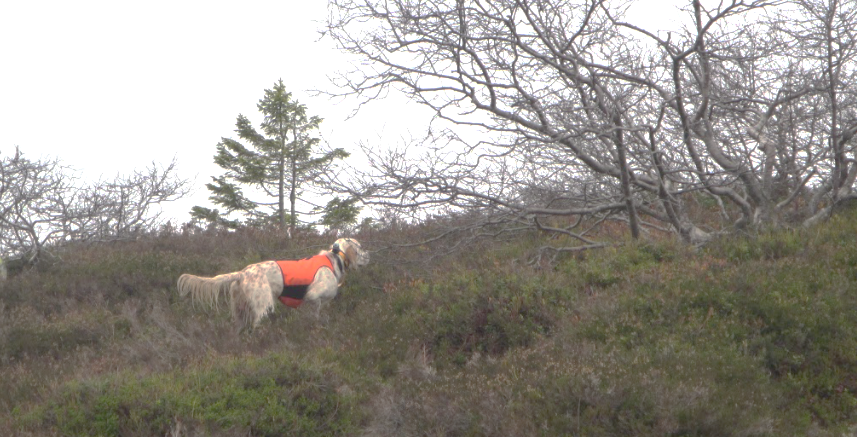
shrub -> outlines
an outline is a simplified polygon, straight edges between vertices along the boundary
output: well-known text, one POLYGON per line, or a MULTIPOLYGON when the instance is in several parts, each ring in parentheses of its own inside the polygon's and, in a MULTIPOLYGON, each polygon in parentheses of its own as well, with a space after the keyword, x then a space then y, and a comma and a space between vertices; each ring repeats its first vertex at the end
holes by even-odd
MULTIPOLYGON (((857 312, 857 212, 847 210, 819 228, 725 238, 696 251, 673 241, 630 242, 605 250, 558 256, 555 264, 527 264, 546 241, 531 233, 503 242, 476 242, 472 252, 435 257, 449 242, 374 252, 372 265, 349 274, 339 296, 317 312, 311 304, 295 310, 279 306, 252 335, 235 335, 226 312, 206 311, 176 297, 173 283, 179 273, 217 274, 268 258, 305 256, 330 243, 326 237, 287 238, 260 231, 143 240, 96 248, 70 248, 65 261, 20 274, 0 286, 0 372, 11 377, 0 380, 0 412, 0 434, 212 435, 653 435, 842 435, 857 419, 857 312)), ((419 241, 420 228, 386 232, 383 238, 419 241)))
POLYGON ((360 423, 357 394, 344 392, 345 383, 331 367, 283 354, 272 354, 264 358, 228 358, 191 370, 144 377, 126 372, 112 377, 70 383, 64 386, 58 396, 47 404, 20 416, 19 420, 28 429, 54 429, 63 435, 165 435, 176 421, 207 431, 232 430, 263 436, 297 435, 310 436, 351 435, 360 423))

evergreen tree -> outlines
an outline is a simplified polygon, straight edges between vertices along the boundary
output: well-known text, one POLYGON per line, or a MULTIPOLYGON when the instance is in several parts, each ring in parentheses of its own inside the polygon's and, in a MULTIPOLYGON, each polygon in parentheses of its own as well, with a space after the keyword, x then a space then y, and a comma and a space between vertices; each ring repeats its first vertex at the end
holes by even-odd
POLYGON ((319 223, 332 230, 343 231, 349 227, 357 223, 357 220, 362 207, 356 205, 358 199, 352 198, 343 200, 338 197, 336 197, 328 202, 325 208, 323 208, 323 216, 319 223))
POLYGON ((214 157, 215 163, 226 171, 222 176, 212 178, 213 182, 206 185, 211 193, 210 200, 226 210, 223 216, 219 211, 195 206, 191 212, 193 218, 216 222, 231 227, 237 226, 238 222, 227 220, 224 215, 236 212, 246 215, 248 223, 262 223, 277 222, 282 227, 294 230, 297 222, 296 202, 303 193, 302 187, 306 185, 318 185, 319 177, 333 160, 347 157, 348 153, 339 148, 321 154, 313 153, 320 140, 311 136, 311 132, 317 129, 322 120, 319 116, 308 116, 306 106, 293 99, 280 78, 272 89, 266 89, 264 97, 258 103, 257 107, 264 117, 261 127, 261 132, 256 130, 245 116, 238 115, 235 131, 239 139, 223 138, 217 145, 217 152, 214 157), (253 200, 244 191, 249 186, 262 196, 262 200, 253 200), (288 198, 289 210, 285 209, 288 198))

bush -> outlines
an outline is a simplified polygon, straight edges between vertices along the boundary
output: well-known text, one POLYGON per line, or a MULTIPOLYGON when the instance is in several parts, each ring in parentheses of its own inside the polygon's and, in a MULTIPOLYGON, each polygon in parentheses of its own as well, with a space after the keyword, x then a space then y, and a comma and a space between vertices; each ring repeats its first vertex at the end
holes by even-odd
MULTIPOLYGON (((672 242, 630 242, 605 250, 558 256, 555 264, 527 265, 545 241, 530 233, 503 243, 481 241, 472 252, 432 258, 447 243, 375 252, 372 265, 349 273, 338 297, 318 311, 310 304, 295 310, 279 306, 252 335, 236 335, 226 311, 204 310, 177 298, 173 284, 179 273, 217 274, 264 259, 306 256, 331 243, 321 236, 292 241, 263 231, 153 239, 109 246, 70 248, 65 261, 18 275, 0 286, 0 372, 11 377, 0 380, 0 412, 0 434, 131 435, 447 435, 842 435, 857 419, 857 312, 857 212, 846 211, 819 228, 727 238, 697 250, 672 242)), ((420 229, 410 228, 383 238, 418 240, 420 229)))
POLYGON ((359 395, 345 392, 346 384, 331 367, 281 354, 272 354, 264 358, 240 358, 222 359, 191 370, 144 377, 130 373, 67 384, 54 400, 21 416, 20 421, 28 428, 54 428, 63 435, 166 435, 177 422, 205 431, 228 430, 262 436, 300 435, 309 436, 351 435, 360 424, 359 395))

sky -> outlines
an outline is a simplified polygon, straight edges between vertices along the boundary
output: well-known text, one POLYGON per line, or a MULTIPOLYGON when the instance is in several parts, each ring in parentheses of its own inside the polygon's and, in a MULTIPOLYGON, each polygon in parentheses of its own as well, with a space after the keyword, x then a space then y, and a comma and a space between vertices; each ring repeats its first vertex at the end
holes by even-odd
MULTIPOLYGON (((113 1, 7 1, 0 3, 0 156, 13 155, 16 145, 29 159, 57 159, 84 180, 110 179, 156 163, 165 165, 175 158, 179 176, 191 180, 192 194, 163 208, 165 216, 180 224, 188 220, 193 205, 211 206, 205 184, 222 170, 213 163, 215 147, 222 137, 233 137, 236 116, 243 113, 257 126, 261 119, 255 104, 279 78, 308 111, 325 119, 319 133, 331 146, 357 153, 359 141, 380 144, 423 132, 430 118, 426 110, 394 94, 363 108, 357 116, 348 120, 357 102, 311 95, 310 89, 334 90, 327 77, 348 67, 354 60, 337 51, 330 39, 320 38, 318 32, 327 14, 327 1, 247 0, 240 2, 182 0, 135 2, 113 1)), ((642 11, 657 3, 662 14, 663 0, 639 0, 642 11)))
POLYGON ((393 98, 374 103, 347 121, 357 102, 312 95, 310 89, 334 90, 327 76, 349 67, 350 59, 335 49, 330 39, 320 39, 318 32, 327 13, 326 1, 163 1, 132 2, 80 1, 0 2, 0 156, 13 155, 16 145, 30 159, 57 159, 85 180, 110 179, 156 163, 165 164, 176 158, 179 176, 192 180, 192 194, 164 208, 165 215, 179 222, 187 221, 193 205, 211 206, 205 184, 223 171, 212 162, 216 145, 222 137, 233 137, 237 114, 245 114, 257 127, 262 118, 255 104, 279 78, 296 99, 307 106, 309 114, 324 117, 319 134, 332 146, 356 152, 358 141, 378 141, 379 136, 393 139, 410 131, 404 122, 389 119, 391 115, 402 116, 402 104, 419 112, 415 105, 393 98))

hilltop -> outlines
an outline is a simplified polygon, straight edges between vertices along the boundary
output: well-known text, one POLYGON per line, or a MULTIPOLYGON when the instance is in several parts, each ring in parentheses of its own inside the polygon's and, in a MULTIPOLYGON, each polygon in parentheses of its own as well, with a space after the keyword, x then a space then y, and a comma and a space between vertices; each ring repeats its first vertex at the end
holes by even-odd
POLYGON ((254 435, 361 435, 384 436, 435 435, 508 436, 515 435, 840 435, 857 424, 857 210, 849 209, 813 229, 775 231, 717 240, 698 250, 671 240, 627 242, 616 247, 544 259, 535 258, 544 237, 528 231, 506 240, 484 240, 463 252, 438 256, 450 242, 404 248, 387 245, 418 240, 420 228, 367 232, 355 236, 374 254, 370 267, 350 273, 339 296, 316 317, 314 309, 280 307, 253 335, 237 335, 225 309, 207 310, 177 297, 174 282, 182 272, 210 275, 237 270, 264 259, 304 257, 326 247, 333 239, 313 236, 290 239, 265 231, 168 235, 114 244, 69 246, 55 261, 18 274, 0 285, 0 433, 7 435, 254 435))

